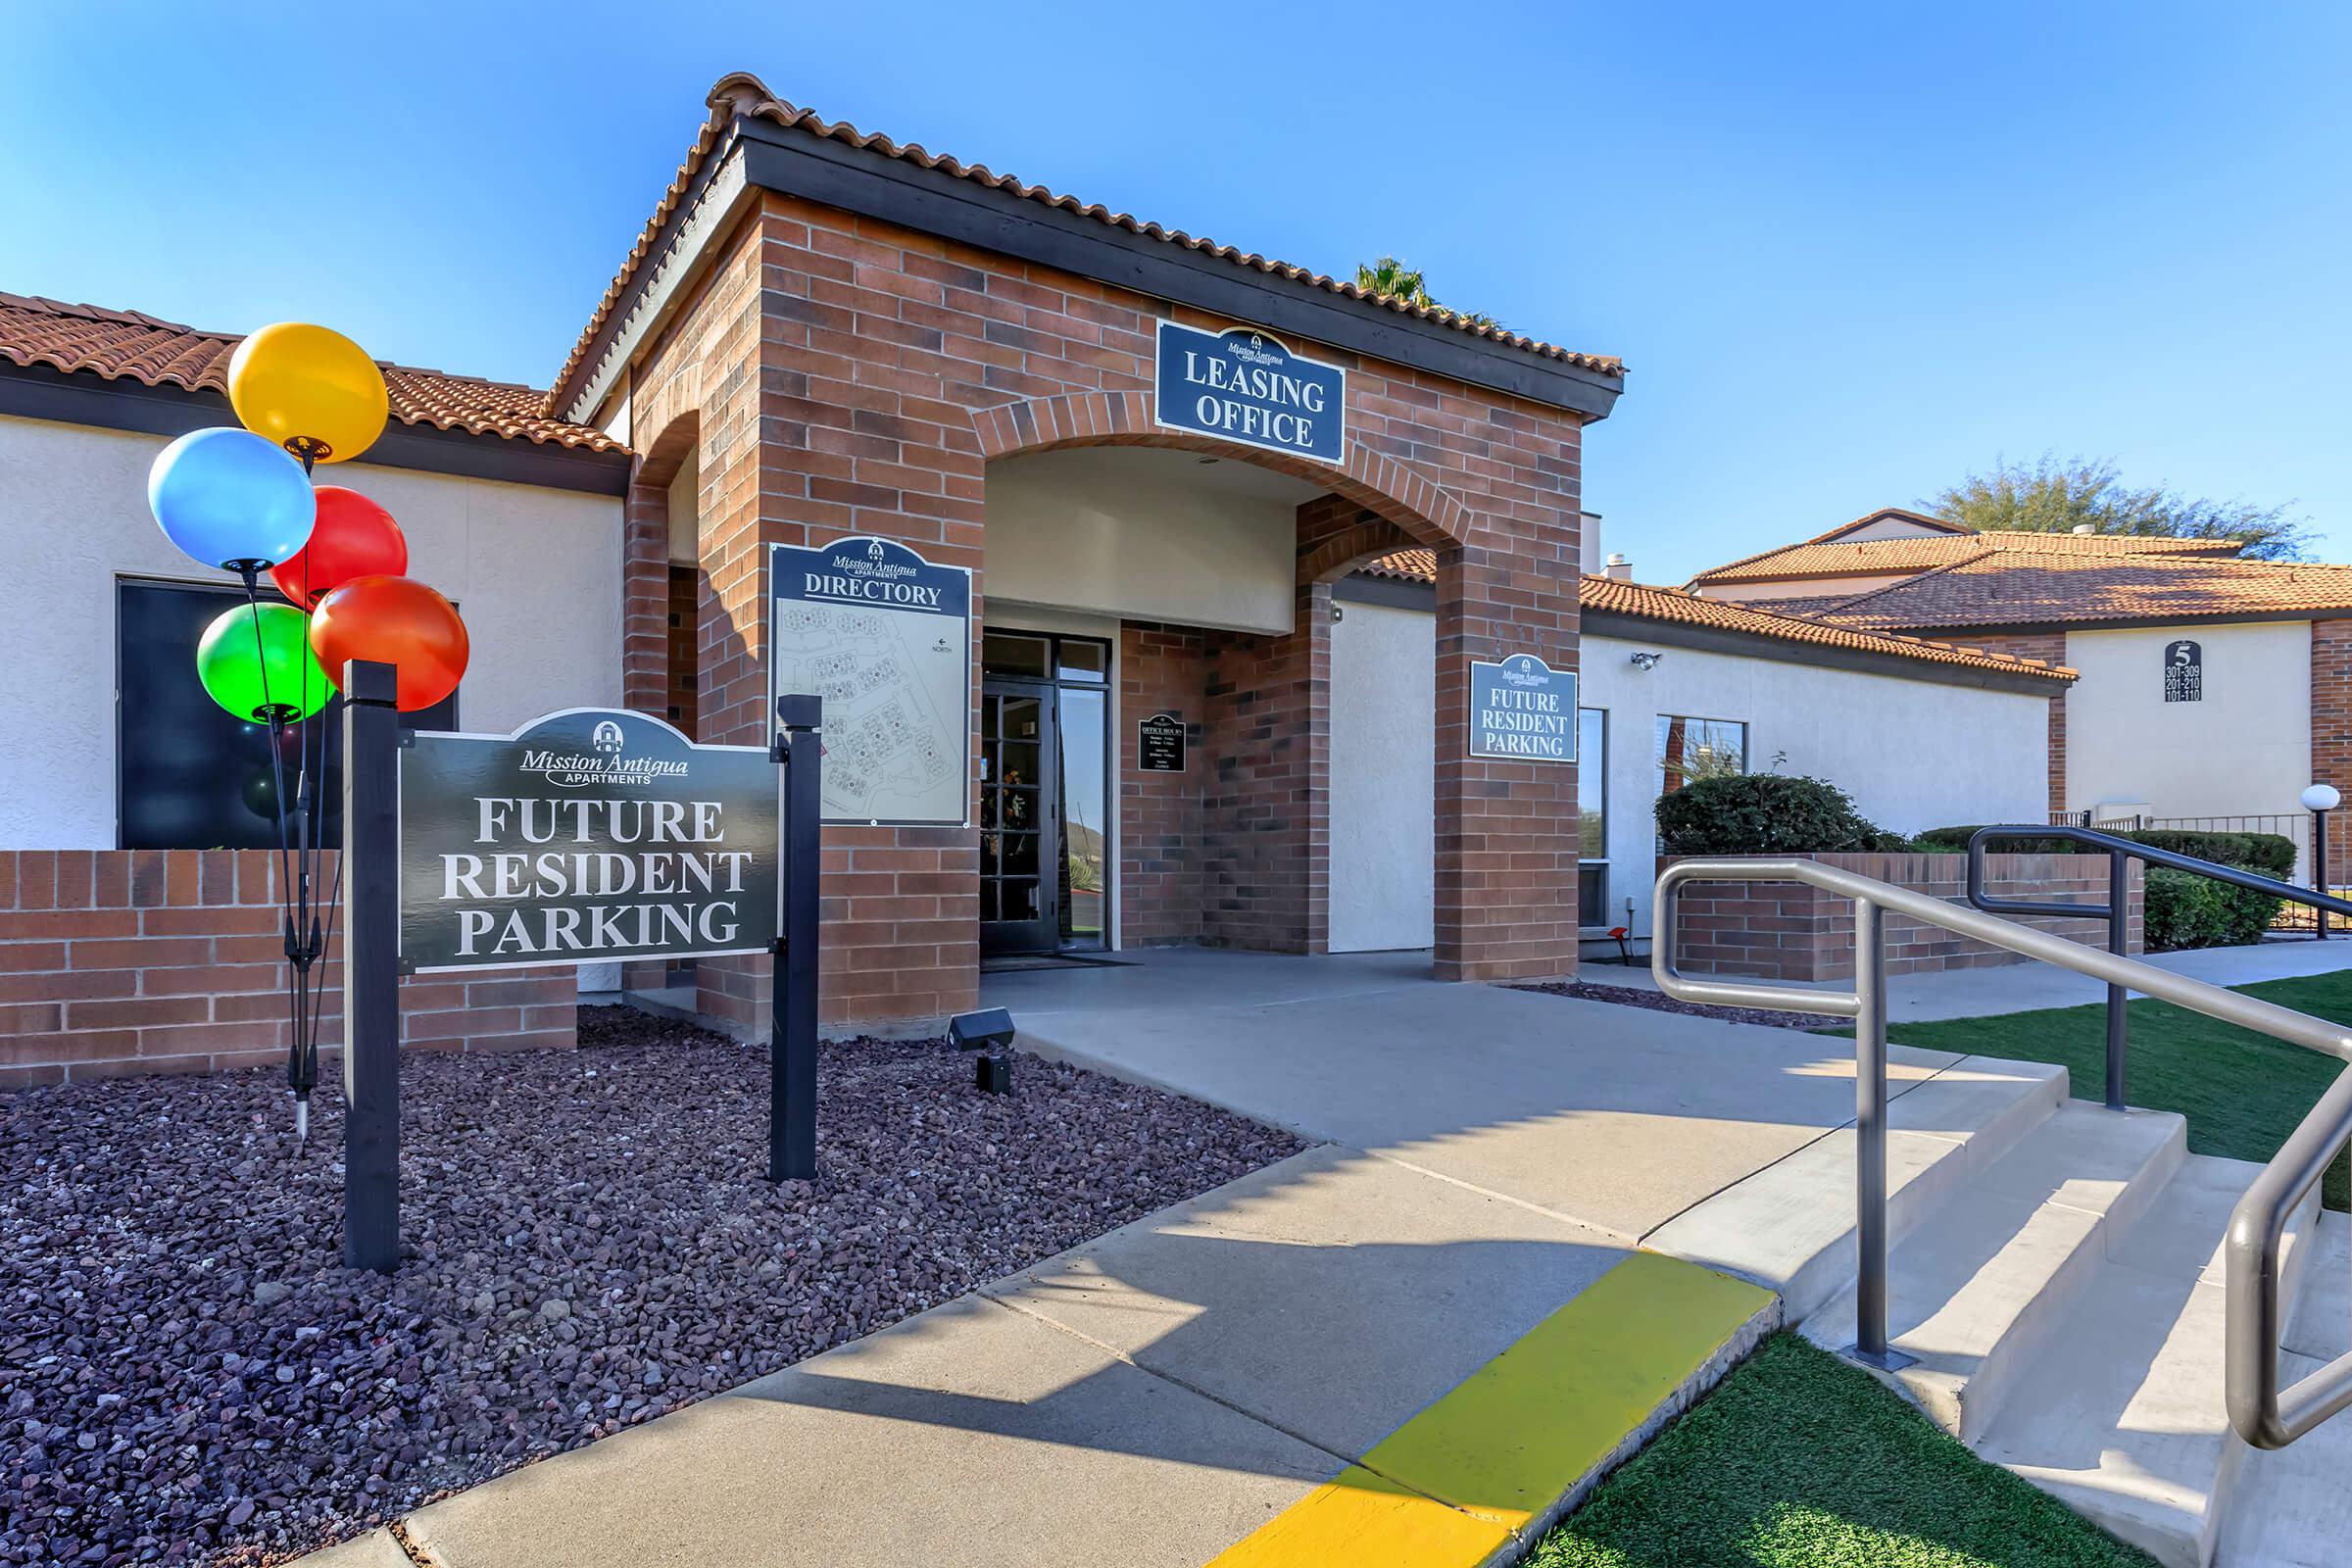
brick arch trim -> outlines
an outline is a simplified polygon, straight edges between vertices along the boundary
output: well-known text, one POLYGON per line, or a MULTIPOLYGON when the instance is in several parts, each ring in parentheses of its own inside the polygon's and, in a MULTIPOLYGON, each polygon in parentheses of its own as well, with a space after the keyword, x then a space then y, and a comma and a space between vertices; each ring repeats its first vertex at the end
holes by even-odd
POLYGON ((1244 461, 1316 483, 1394 523, 1413 543, 1442 550, 1462 543, 1468 533, 1468 512, 1458 498, 1409 466, 1351 441, 1342 466, 1317 464, 1235 442, 1157 426, 1154 393, 1132 391, 1074 393, 1029 400, 975 412, 974 422, 983 461, 1067 447, 1120 445, 1171 448, 1244 461))

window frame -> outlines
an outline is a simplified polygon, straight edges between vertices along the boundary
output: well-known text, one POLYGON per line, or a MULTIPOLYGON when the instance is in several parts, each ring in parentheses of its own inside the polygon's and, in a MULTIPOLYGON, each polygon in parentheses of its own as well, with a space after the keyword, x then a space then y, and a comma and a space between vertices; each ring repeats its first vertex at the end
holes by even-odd
MULTIPOLYGON (((220 598, 225 611, 246 601, 243 583, 221 578, 188 577, 156 572, 117 571, 110 575, 109 625, 113 688, 112 719, 113 764, 113 842, 116 850, 128 850, 127 836, 130 748, 126 745, 123 726, 126 692, 124 618, 126 590, 145 588, 200 592, 220 598)), ((265 572, 256 584, 255 600, 263 604, 291 604, 265 572)), ((461 729, 463 683, 447 697, 450 730, 461 729)), ((402 714, 403 728, 409 728, 411 715, 402 714)), ((196 653, 192 644, 188 651, 191 661, 196 653)), ((327 847, 340 848, 338 839, 327 847)), ((219 846, 196 846, 200 849, 213 849, 219 846)))

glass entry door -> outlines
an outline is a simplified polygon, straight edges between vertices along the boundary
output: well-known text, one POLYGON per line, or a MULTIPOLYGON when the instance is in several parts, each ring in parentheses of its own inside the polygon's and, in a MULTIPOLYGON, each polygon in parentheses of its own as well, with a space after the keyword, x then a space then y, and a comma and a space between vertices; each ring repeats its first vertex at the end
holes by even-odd
POLYGON ((1054 952, 1060 937, 1061 859, 1055 689, 1051 683, 985 679, 981 704, 982 775, 980 785, 980 940, 982 955, 1054 952))

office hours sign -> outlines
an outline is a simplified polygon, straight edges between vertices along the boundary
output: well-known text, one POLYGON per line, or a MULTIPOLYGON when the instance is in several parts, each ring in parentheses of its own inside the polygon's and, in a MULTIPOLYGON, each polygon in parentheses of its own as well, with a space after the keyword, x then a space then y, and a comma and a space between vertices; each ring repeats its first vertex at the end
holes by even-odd
POLYGON ((767 564, 768 708, 784 693, 815 694, 823 700, 823 819, 828 823, 871 825, 967 825, 970 794, 971 575, 969 569, 932 564, 905 545, 877 538, 850 537, 816 548, 771 545, 767 564))
POLYGON ((648 957, 676 958, 771 952, 779 932, 779 769, 765 747, 699 746, 662 720, 625 710, 574 710, 547 714, 509 736, 419 731, 399 754, 399 925, 402 967, 419 973, 648 957))
POLYGON ((1577 761, 1577 674, 1572 670, 1554 670, 1538 656, 1521 654, 1494 662, 1474 661, 1471 664, 1470 757, 1570 763, 1577 761))
POLYGON ((1215 333, 1160 319, 1156 336, 1155 422, 1162 427, 1203 434, 1333 465, 1345 462, 1346 368, 1307 358, 1258 328, 1238 327, 1215 333))

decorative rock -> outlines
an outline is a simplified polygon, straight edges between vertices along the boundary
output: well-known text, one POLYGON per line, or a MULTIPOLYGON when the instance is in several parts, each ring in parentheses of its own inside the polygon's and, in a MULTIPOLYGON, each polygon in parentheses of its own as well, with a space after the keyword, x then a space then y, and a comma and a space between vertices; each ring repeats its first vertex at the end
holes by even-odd
POLYGON ((22 1539, 54 1560, 201 1562, 240 1568, 284 1561, 526 1461, 651 1419, 839 1344, 1297 1152, 1297 1140, 1204 1105, 1042 1061, 1024 1060, 1019 1101, 971 1094, 968 1060, 932 1042, 853 1042, 820 1050, 820 1179, 767 1184, 764 1054, 717 1036, 615 1007, 580 1009, 580 1051, 484 1058, 429 1052, 404 1061, 404 1219, 411 1257, 396 1280, 340 1268, 340 1100, 330 1081, 315 1096, 309 1148, 285 1141, 281 1072, 109 1080, 0 1093, 0 1190, 12 1196, 0 1246, 0 1363, 11 1370, 0 1421, 0 1487, 17 1489, 0 1529, 0 1564, 22 1539), (136 1163, 94 1154, 137 1144, 136 1163))

